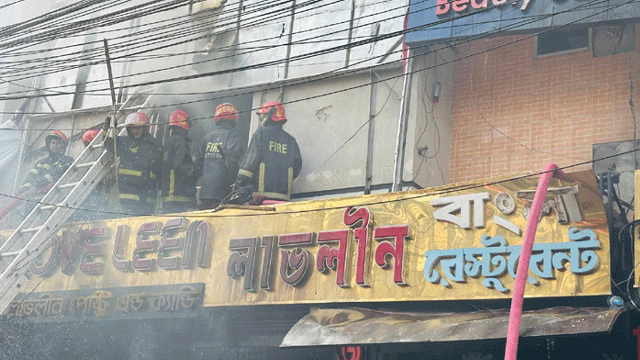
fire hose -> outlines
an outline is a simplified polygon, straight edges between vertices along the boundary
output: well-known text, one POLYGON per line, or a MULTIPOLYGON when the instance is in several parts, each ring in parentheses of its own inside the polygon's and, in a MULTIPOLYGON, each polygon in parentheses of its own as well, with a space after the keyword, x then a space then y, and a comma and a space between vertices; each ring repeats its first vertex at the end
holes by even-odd
POLYGON ((42 194, 47 192, 53 187, 53 182, 47 186, 42 188, 37 189, 33 188, 15 197, 13 201, 3 208, 0 212, 0 221, 12 210, 29 196, 33 194, 42 194))

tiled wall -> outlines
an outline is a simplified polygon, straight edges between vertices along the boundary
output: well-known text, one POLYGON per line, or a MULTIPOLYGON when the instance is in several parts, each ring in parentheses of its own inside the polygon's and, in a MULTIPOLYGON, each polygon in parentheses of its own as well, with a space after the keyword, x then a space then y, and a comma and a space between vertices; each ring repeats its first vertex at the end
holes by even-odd
MULTIPOLYGON (((454 182, 525 171, 540 171, 548 161, 563 166, 587 162, 566 171, 591 169, 592 144, 633 139, 634 121, 629 103, 631 94, 636 106, 640 106, 640 59, 636 40, 636 52, 593 58, 591 50, 534 59, 533 38, 522 35, 479 40, 456 46, 458 58, 477 53, 473 56, 455 63, 452 114, 452 152, 450 173, 451 181, 454 182), (630 93, 630 78, 634 89, 630 93), (495 48, 506 43, 513 43, 503 47, 495 48)), ((640 109, 636 109, 638 125, 640 131, 640 109)))

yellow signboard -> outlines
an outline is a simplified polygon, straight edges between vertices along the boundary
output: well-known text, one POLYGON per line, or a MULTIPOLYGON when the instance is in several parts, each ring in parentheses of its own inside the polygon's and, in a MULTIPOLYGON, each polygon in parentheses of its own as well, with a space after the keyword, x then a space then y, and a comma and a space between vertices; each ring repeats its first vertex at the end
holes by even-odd
MULTIPOLYGON (((496 179, 487 183, 470 183, 417 191, 292 203, 248 209, 226 209, 216 212, 195 212, 171 216, 130 218, 72 225, 60 232, 50 248, 30 267, 35 276, 27 290, 39 292, 204 283, 203 306, 221 306, 263 304, 484 299, 507 298, 511 296, 528 210, 539 178, 525 176, 515 179, 496 179)), ((609 235, 602 202, 592 173, 577 173, 568 180, 554 179, 548 191, 534 244, 526 297, 544 297, 610 294, 609 235)))

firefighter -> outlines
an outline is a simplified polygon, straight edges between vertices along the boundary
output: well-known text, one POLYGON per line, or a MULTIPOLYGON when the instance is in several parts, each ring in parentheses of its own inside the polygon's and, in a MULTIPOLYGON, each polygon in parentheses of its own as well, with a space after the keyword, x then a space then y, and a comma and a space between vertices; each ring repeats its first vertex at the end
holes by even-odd
POLYGON ((64 154, 68 141, 67 136, 62 132, 58 130, 54 130, 45 137, 45 146, 48 152, 48 157, 38 160, 31 170, 28 172, 26 180, 20 189, 20 192, 26 199, 33 200, 25 204, 25 217, 31 212, 44 193, 59 179, 74 162, 73 158, 64 154))
POLYGON ((241 188, 248 185, 252 185, 253 195, 252 204, 259 204, 266 199, 285 201, 289 201, 293 180, 299 175, 302 165, 302 159, 296 139, 281 128, 286 121, 284 106, 277 102, 266 102, 255 112, 259 115, 260 126, 253 135, 248 149, 240 162, 238 176, 233 189, 241 188))
POLYGON ((200 194, 201 209, 212 209, 218 206, 221 200, 225 198, 229 193, 238 171, 238 163, 243 151, 243 147, 234 129, 238 118, 236 107, 229 103, 222 103, 216 107, 214 115, 215 129, 207 134, 202 141, 197 163, 202 170, 202 180, 200 194))
MULTIPOLYGON (((114 149, 114 138, 112 133, 107 133, 104 144, 107 151, 115 152, 119 158, 117 174, 117 178, 120 203, 123 211, 131 215, 153 215, 155 207, 157 182, 162 170, 162 147, 149 132, 149 119, 145 113, 137 112, 126 116, 125 125, 127 132, 127 136, 117 136, 114 149)), ((110 117, 107 117, 104 124, 104 130, 110 129, 110 117)))
MULTIPOLYGON (((114 181, 114 177, 112 173, 105 175, 105 178, 98 183, 93 190, 87 197, 82 206, 82 210, 77 211, 73 216, 73 220, 85 220, 104 219, 109 218, 109 215, 100 211, 108 208, 110 188, 114 181)), ((98 129, 88 129, 82 135, 81 140, 86 148, 101 131, 98 129)))
POLYGON ((190 143, 191 139, 187 137, 190 126, 189 118, 189 114, 182 110, 177 110, 171 113, 169 120, 169 130, 170 134, 166 144, 163 156, 162 179, 161 184, 163 205, 162 203, 163 213, 175 213, 188 211, 196 208, 196 184, 199 174, 191 156, 190 143))

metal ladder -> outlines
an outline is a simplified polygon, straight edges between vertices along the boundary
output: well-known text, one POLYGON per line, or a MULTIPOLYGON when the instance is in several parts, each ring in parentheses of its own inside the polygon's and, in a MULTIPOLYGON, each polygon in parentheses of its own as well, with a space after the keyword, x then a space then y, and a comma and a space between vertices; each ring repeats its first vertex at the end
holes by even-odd
POLYGON ((32 261, 49 246, 49 240, 82 204, 97 184, 110 171, 113 160, 113 154, 104 150, 104 136, 101 132, 80 155, 9 237, 0 247, 0 256, 3 261, 0 264, 2 272, 0 276, 0 315, 4 311, 19 292, 24 284, 29 280, 28 269, 32 261))
MULTIPOLYGON (((83 204, 87 197, 96 186, 111 170, 114 156, 104 148, 104 135, 101 131, 78 157, 70 167, 37 204, 33 210, 22 222, 0 247, 0 314, 4 313, 6 309, 30 278, 29 267, 34 259, 50 246, 50 238, 57 233, 62 226, 83 204)), ((131 97, 126 103, 121 106, 120 110, 127 109, 146 104, 150 94, 140 93, 131 97)))

